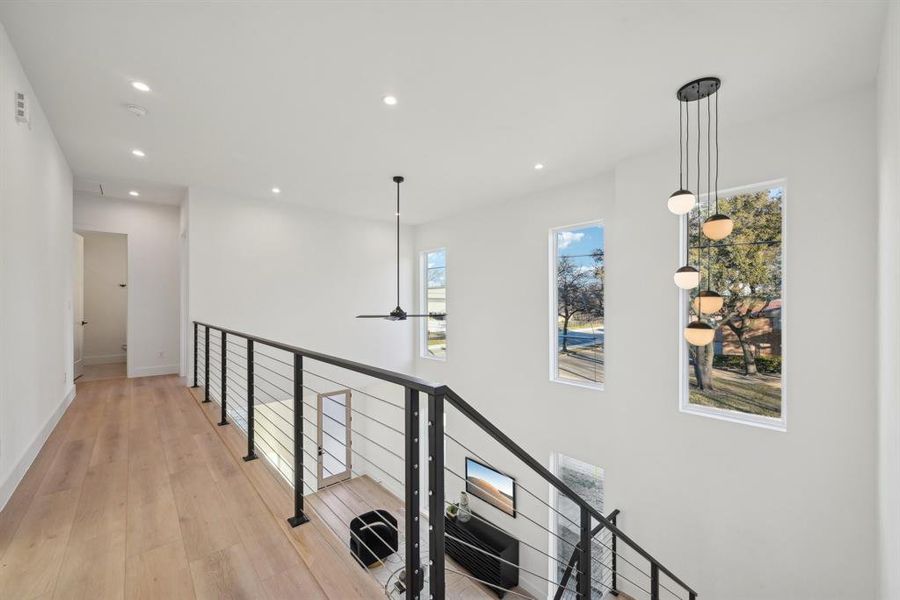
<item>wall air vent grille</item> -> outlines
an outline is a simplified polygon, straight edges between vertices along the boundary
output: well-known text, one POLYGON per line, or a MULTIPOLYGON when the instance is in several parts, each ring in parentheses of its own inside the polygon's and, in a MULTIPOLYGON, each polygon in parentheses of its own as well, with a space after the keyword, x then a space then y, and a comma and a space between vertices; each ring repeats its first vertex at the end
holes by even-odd
POLYGON ((15 117, 17 122, 24 123, 29 123, 29 113, 26 98, 24 93, 16 90, 15 95, 15 117))

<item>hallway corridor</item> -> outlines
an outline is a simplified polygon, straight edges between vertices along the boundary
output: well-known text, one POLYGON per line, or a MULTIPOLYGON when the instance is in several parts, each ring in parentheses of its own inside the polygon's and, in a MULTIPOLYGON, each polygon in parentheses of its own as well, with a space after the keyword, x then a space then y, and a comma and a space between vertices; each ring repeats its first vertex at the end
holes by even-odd
POLYGON ((248 480, 244 466, 237 461, 176 376, 137 379, 117 379, 80 383, 77 395, 0 516, 0 598, 23 600, 34 598, 301 598, 314 600, 327 597, 288 536, 292 535, 272 513, 248 480))

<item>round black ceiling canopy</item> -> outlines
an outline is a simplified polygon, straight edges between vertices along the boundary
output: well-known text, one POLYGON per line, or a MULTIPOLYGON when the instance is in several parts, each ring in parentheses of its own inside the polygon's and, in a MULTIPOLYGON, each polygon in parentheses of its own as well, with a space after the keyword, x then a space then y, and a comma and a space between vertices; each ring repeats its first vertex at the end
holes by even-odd
POLYGON ((703 99, 717 92, 721 84, 721 80, 717 77, 710 77, 701 78, 690 82, 682 86, 677 92, 676 96, 679 101, 684 102, 691 102, 703 99))

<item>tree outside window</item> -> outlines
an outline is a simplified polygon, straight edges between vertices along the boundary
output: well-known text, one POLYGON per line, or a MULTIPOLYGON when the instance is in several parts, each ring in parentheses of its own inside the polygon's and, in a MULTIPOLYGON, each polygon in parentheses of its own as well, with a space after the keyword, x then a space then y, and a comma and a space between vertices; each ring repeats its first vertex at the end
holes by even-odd
POLYGON ((691 291, 686 313, 688 322, 697 318, 693 301, 699 291, 709 288, 724 297, 722 310, 703 318, 716 329, 713 343, 705 347, 688 346, 689 404, 774 419, 782 419, 782 326, 783 296, 782 233, 784 186, 774 186, 761 190, 736 194, 719 199, 719 212, 729 215, 735 222, 734 232, 723 240, 714 243, 698 233, 698 226, 710 211, 705 200, 690 214, 688 235, 691 264, 700 266, 703 278, 700 287, 691 291))
POLYGON ((553 235, 555 266, 555 326, 553 335, 554 359, 552 375, 554 380, 595 385, 604 381, 604 266, 605 260, 604 231, 601 225, 593 224, 554 230, 553 235))

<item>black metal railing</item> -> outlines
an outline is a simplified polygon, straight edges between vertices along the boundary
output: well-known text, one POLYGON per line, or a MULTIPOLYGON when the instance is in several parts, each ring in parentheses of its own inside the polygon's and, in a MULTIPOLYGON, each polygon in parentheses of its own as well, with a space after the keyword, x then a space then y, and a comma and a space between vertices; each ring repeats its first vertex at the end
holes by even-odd
MULTIPOLYGON (((234 425, 247 435, 247 462, 261 457, 293 486, 294 508, 286 520, 295 527, 317 517, 349 551, 347 555, 365 566, 378 566, 367 570, 391 597, 445 599, 448 574, 494 592, 529 598, 599 598, 608 591, 659 600, 664 591, 668 597, 695 600, 697 593, 617 527, 618 509, 605 516, 448 387, 411 376, 209 324, 194 321, 193 385, 203 388, 203 401, 220 405, 220 425, 234 425), (517 521, 508 523, 517 549, 514 560, 446 530, 445 512, 460 506, 447 499, 449 491, 480 488, 456 468, 463 453, 498 471, 517 473, 515 490, 522 493, 517 521), (379 535, 363 537, 350 526, 362 510, 394 512, 379 535), (480 570, 499 567, 515 571, 514 584, 479 575, 480 570), (448 547, 466 552, 475 568, 469 570, 447 560, 448 547), (559 525, 555 530, 546 526, 548 513, 559 525), (368 552, 369 564, 361 558, 360 548, 368 552), (375 487, 357 488, 353 482, 362 482, 375 487), (372 391, 389 384, 389 391, 372 391)), ((489 527, 496 526, 476 512, 466 514, 489 527)))

